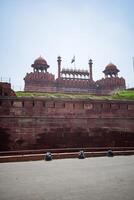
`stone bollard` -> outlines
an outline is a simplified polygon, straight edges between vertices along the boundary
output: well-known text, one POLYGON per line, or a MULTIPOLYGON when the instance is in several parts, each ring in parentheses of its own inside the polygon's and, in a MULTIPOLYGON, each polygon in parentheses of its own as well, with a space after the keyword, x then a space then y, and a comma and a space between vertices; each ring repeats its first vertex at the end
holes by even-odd
POLYGON ((85 157, 84 151, 82 150, 81 150, 78 155, 79 160, 80 159, 84 159, 85 157))
POLYGON ((113 151, 111 149, 107 151, 107 156, 109 157, 113 157, 114 155, 113 156, 113 151))
POLYGON ((47 161, 51 161, 52 160, 52 156, 50 152, 47 152, 45 155, 45 160, 47 161))

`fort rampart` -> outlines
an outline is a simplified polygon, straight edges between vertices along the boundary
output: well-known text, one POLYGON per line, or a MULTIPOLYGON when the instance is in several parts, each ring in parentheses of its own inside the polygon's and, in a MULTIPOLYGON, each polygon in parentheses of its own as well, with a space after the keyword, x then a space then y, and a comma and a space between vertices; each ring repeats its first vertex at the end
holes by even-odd
POLYGON ((123 147, 134 146, 134 101, 104 100, 81 100, 59 99, 47 99, 43 97, 19 97, 21 98, 13 97, 0 97, 0 150, 12 150, 33 149, 54 148, 77 147, 112 147, 121 146, 123 147))

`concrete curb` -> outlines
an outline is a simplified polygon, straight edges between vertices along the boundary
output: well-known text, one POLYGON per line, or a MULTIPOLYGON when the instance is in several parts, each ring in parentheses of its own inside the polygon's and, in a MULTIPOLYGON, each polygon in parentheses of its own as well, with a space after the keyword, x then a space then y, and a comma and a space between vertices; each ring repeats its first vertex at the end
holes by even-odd
MULTIPOLYGON (((9 162, 14 162, 27 161, 31 161, 44 160, 44 155, 46 154, 30 154, 26 155, 18 155, 4 156, 0 156, 0 163, 9 162)), ((74 158, 78 158, 78 152, 75 152, 71 153, 52 153, 52 158, 55 159, 61 159, 74 158)), ((85 152, 85 157, 96 157, 107 156, 107 151, 103 151, 99 152, 85 152)), ((130 155, 134 155, 134 150, 130 150, 128 151, 113 151, 114 156, 119 156, 130 155)))

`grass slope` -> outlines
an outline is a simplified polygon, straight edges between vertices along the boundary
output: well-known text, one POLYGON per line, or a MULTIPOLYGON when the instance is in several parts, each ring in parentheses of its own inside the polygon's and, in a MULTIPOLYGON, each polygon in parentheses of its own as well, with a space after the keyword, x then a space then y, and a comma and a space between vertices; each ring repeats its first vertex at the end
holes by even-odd
POLYGON ((62 98, 67 99, 100 99, 104 100, 102 99, 109 100, 115 99, 126 100, 134 100, 134 90, 128 91, 130 90, 126 90, 122 91, 119 91, 110 96, 100 96, 88 94, 77 94, 73 93, 75 94, 69 93, 70 94, 62 93, 46 93, 30 92, 24 92, 20 91, 16 92, 17 97, 41 97, 57 99, 59 98, 60 99, 64 99, 62 98))
POLYGON ((123 99, 130 100, 134 100, 134 90, 123 90, 125 91, 120 91, 115 93, 112 97, 114 98, 112 99, 123 99))

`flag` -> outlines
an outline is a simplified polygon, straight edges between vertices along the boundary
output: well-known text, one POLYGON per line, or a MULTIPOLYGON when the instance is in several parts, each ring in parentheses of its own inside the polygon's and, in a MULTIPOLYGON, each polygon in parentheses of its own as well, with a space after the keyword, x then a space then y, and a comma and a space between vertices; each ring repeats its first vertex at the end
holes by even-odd
POLYGON ((75 62, 75 56, 74 56, 71 61, 71 63, 75 62))

